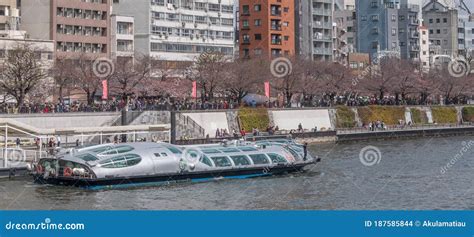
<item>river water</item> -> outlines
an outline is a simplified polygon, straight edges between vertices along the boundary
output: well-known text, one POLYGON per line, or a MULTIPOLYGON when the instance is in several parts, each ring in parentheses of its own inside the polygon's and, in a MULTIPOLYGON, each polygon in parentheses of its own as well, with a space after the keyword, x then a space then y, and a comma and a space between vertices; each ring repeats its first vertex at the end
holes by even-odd
POLYGON ((273 177, 239 180, 222 180, 204 183, 175 184, 167 186, 148 187, 120 190, 89 191, 84 189, 35 185, 28 178, 11 181, 0 181, 0 209, 22 209, 99 210, 103 209, 161 210, 175 209, 198 210, 273 209, 362 210, 378 210, 393 209, 412 210, 439 209, 474 210, 474 141, 474 137, 449 137, 445 138, 369 142, 346 144, 328 144, 311 146, 310 151, 322 157, 322 162, 303 173, 273 177), (368 151, 367 154, 381 155, 374 160, 365 160, 361 163, 361 151, 368 151))

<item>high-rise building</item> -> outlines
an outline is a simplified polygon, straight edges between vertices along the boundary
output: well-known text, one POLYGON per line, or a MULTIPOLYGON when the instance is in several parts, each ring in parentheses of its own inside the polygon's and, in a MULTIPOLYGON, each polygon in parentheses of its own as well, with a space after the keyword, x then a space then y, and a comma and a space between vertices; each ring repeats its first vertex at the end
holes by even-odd
POLYGON ((76 58, 84 55, 91 58, 106 57, 110 57, 110 34, 109 30, 110 22, 110 0, 91 0, 87 1, 81 0, 43 0, 39 1, 35 0, 22 0, 21 5, 21 29, 27 31, 30 37, 38 39, 51 40, 55 41, 55 54, 57 58, 76 58))
POLYGON ((121 16, 129 16, 134 18, 134 48, 135 52, 153 57, 159 60, 170 61, 188 62, 196 59, 201 53, 211 51, 221 52, 227 55, 232 56, 234 52, 234 0, 209 0, 205 1, 189 0, 114 0, 113 9, 114 14, 121 16))
POLYGON ((457 55, 458 51, 458 10, 444 5, 436 0, 432 0, 423 7, 423 24, 428 28, 429 32, 429 38, 432 48, 438 47, 437 53, 453 56, 457 55))
POLYGON ((282 55, 295 55, 295 19, 294 0, 263 0, 259 1, 251 0, 240 0, 239 8, 240 18, 239 24, 240 28, 239 42, 240 46, 240 56, 245 58, 256 56, 276 57, 282 55))
POLYGON ((134 17, 128 16, 124 16, 112 14, 111 19, 111 56, 114 60, 119 57, 134 57, 134 17))
POLYGON ((19 24, 19 10, 17 7, 17 0, 0 0, 0 31, 13 30, 18 30, 19 24))
POLYGON ((341 63, 347 66, 347 58, 350 53, 354 53, 356 49, 355 44, 356 31, 355 16, 355 0, 349 1, 337 0, 335 3, 334 19, 333 30, 334 38, 333 36, 334 52, 334 61, 341 63))
POLYGON ((357 30, 356 43, 358 52, 363 53, 369 53, 373 59, 386 52, 399 52, 399 42, 398 27, 399 29, 398 15, 399 1, 391 0, 373 0, 369 1, 365 0, 356 0, 356 18, 357 30))
POLYGON ((420 58, 420 36, 419 27, 421 23, 419 19, 421 12, 421 6, 414 4, 408 4, 407 0, 404 0, 400 6, 398 13, 399 42, 400 50, 400 54, 401 58, 414 61, 419 62, 420 58))
POLYGON ((459 32, 458 37, 458 53, 459 55, 468 56, 473 56, 474 44, 474 15, 461 14, 459 15, 458 32, 459 32))
POLYGON ((296 46, 298 54, 314 60, 320 60, 333 61, 333 26, 334 0, 296 0, 297 24, 297 30, 296 34, 297 40, 296 46))
POLYGON ((423 71, 429 71, 430 67, 431 67, 430 62, 430 52, 429 37, 428 28, 425 26, 421 26, 419 27, 420 41, 420 64, 423 71))

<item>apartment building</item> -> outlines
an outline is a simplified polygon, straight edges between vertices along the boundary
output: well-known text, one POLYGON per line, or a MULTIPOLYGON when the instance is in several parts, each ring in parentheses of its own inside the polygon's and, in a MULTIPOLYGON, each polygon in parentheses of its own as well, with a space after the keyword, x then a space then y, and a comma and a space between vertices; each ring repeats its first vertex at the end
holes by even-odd
POLYGON ((20 17, 19 19, 19 10, 17 7, 17 0, 0 0, 0 31, 13 30, 18 30, 20 17))
POLYGON ((134 17, 130 16, 126 16, 116 15, 112 14, 111 19, 111 43, 110 41, 111 49, 111 57, 114 59, 122 57, 134 57, 134 17))
POLYGON ((281 55, 295 55, 295 19, 294 0, 289 0, 285 1, 279 0, 240 0, 239 6, 240 16, 240 36, 239 40, 240 50, 240 57, 250 57, 254 56, 277 57, 281 55))
POLYGON ((188 0, 114 0, 113 5, 113 10, 114 14, 122 16, 129 16, 134 18, 134 48, 135 52, 145 55, 149 55, 159 60, 182 62, 189 62, 195 60, 201 53, 211 51, 221 52, 232 57, 234 52, 234 0, 188 0))
POLYGON ((333 50, 334 61, 341 63, 347 66, 347 58, 349 53, 353 53, 356 51, 355 42, 356 33, 355 14, 355 10, 354 1, 344 1, 338 0, 335 5, 334 18, 333 30, 334 38, 333 36, 334 52, 333 50))
POLYGON ((423 24, 428 28, 429 32, 429 39, 433 49, 437 48, 438 53, 449 55, 457 55, 458 51, 458 13, 457 9, 447 6, 435 0, 431 0, 430 2, 426 4, 423 8, 423 24))
POLYGON ((412 4, 408 4, 406 0, 400 6, 398 13, 399 42, 400 50, 400 55, 402 59, 418 62, 420 61, 420 34, 419 29, 420 23, 421 5, 412 4))
POLYGON ((356 0, 356 8, 357 34, 356 39, 357 51, 361 53, 369 53, 372 59, 377 58, 381 55, 388 52, 400 52, 399 45, 399 34, 398 36, 399 21, 398 12, 399 2, 394 0, 356 0))
POLYGON ((110 57, 110 0, 44 0, 40 1, 34 0, 22 0, 21 5, 22 20, 21 21, 21 29, 27 31, 30 37, 45 40, 53 40, 55 43, 55 55, 59 58, 76 58, 84 55, 91 58, 106 57, 110 57))
POLYGON ((318 60, 333 61, 333 56, 334 45, 333 41, 334 31, 333 27, 334 17, 333 15, 334 11, 334 0, 296 0, 297 18, 297 30, 296 34, 297 40, 296 46, 298 54, 314 60, 318 60))
POLYGON ((430 55, 429 32, 427 27, 425 26, 419 26, 420 42, 420 64, 423 71, 429 71, 430 67, 431 67, 430 62, 430 55))
POLYGON ((459 55, 468 56, 468 55, 473 56, 474 44, 474 15, 461 14, 459 15, 458 32, 458 53, 459 55))

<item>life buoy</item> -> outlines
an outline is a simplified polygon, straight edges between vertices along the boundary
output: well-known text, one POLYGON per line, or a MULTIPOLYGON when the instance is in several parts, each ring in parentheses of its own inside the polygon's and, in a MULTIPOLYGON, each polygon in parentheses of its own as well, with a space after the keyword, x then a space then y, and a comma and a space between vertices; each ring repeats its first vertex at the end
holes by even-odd
POLYGON ((36 172, 39 173, 43 173, 44 169, 43 171, 43 166, 39 164, 37 164, 36 167, 36 172))
POLYGON ((64 176, 68 177, 71 176, 72 176, 73 172, 73 171, 70 167, 66 167, 63 172, 64 176))

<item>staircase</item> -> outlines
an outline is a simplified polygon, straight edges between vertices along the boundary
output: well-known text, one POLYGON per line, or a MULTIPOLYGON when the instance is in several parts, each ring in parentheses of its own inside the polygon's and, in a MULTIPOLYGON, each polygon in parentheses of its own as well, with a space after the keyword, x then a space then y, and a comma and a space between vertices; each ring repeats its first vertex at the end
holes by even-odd
POLYGON ((205 129, 194 121, 193 119, 188 116, 186 116, 181 113, 176 113, 176 132, 177 140, 181 140, 180 139, 185 137, 189 139, 193 139, 204 138, 206 137, 205 129))

